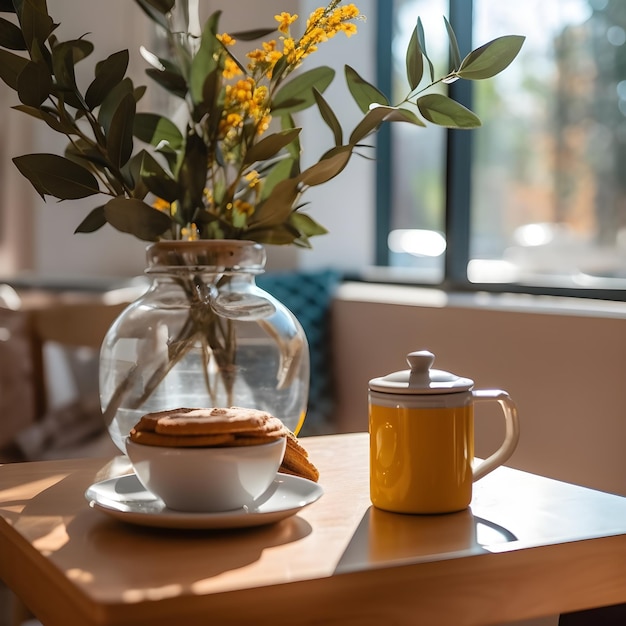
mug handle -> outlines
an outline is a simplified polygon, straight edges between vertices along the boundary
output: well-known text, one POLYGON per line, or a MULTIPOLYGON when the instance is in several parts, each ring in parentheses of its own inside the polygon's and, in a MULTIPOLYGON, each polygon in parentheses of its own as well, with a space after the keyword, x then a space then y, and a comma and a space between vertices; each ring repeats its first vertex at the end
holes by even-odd
POLYGON ((485 460, 480 463, 473 471, 473 481, 476 481, 506 462, 512 455, 518 443, 520 431, 517 408, 510 396, 504 390, 475 390, 471 392, 476 402, 496 400, 498 402, 503 411, 505 422, 505 438, 503 443, 500 448, 485 460))

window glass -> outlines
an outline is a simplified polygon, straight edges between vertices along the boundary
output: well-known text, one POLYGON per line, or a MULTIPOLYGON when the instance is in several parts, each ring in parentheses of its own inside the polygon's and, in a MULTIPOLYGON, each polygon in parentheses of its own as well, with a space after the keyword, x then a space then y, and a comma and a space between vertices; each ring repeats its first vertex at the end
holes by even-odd
MULTIPOLYGON (((498 283, 554 288, 625 290, 626 286, 626 2, 622 0, 527 0, 514 6, 501 0, 474 0, 473 33, 474 47, 506 33, 527 36, 521 52, 510 67, 491 80, 473 82, 473 108, 483 121, 483 127, 471 132, 472 158, 461 166, 469 168, 471 180, 469 257, 465 261, 469 281, 478 284, 498 283)), ((388 238, 390 266, 410 268, 414 279, 440 281, 444 268, 445 229, 446 131, 438 128, 414 128, 392 124, 391 226, 388 238)), ((406 93, 404 52, 418 15, 425 25, 427 50, 441 73, 445 70, 448 43, 441 15, 448 15, 448 2, 436 0, 394 0, 393 97, 398 103, 406 93)), ((457 32, 467 25, 454 25, 457 32)))
POLYGON ((472 173, 471 232, 471 259, 468 270, 470 280, 477 282, 516 282, 567 287, 619 287, 626 274, 626 3, 622 0, 528 0, 514 9, 499 0, 474 0, 474 41, 482 42, 504 33, 526 34, 527 38, 519 58, 500 76, 474 84, 474 108, 485 123, 475 135, 472 173))
MULTIPOLYGON (((392 200, 391 231, 388 238, 389 252, 389 264, 394 267, 409 268, 412 276, 427 282, 439 282, 443 277, 445 242, 444 226, 445 212, 445 129, 432 126, 422 128, 404 124, 390 124, 392 150, 391 189, 392 200)), ((439 73, 445 73, 447 60, 447 42, 443 17, 447 12, 447 2, 443 0, 395 0, 392 51, 393 66, 392 101, 397 104, 405 98, 409 91, 406 75, 406 49, 418 17, 422 19, 426 33, 426 46, 429 57, 440 60, 439 73)))

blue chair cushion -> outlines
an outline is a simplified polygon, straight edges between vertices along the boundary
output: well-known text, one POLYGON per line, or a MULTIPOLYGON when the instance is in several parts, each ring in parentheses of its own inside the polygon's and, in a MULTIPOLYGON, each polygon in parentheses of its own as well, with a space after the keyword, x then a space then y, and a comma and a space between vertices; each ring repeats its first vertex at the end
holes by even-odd
POLYGON ((330 334, 330 307, 335 290, 342 277, 339 272, 332 270, 312 270, 265 273, 257 277, 257 285, 271 294, 286 306, 296 316, 303 328, 309 344, 311 369, 310 378, 310 389, 307 416, 303 432, 310 433, 318 432, 324 429, 323 425, 329 418, 334 405, 334 395, 331 354, 332 344, 330 334))

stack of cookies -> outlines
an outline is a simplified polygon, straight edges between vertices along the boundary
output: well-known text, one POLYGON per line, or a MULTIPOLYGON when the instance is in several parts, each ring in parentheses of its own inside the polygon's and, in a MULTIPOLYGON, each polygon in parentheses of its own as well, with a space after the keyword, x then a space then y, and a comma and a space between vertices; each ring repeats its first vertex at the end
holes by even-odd
POLYGON ((303 477, 313 481, 317 482, 319 478, 319 472, 309 459, 306 449, 301 445, 294 434, 288 430, 285 454, 282 464, 279 471, 285 473, 303 477))
POLYGON ((309 459, 307 451, 301 445, 295 435, 285 427, 281 420, 264 411, 239 407, 228 408, 182 408, 145 414, 129 433, 130 439, 136 443, 157 446, 184 447, 213 447, 258 445, 275 441, 282 437, 286 437, 286 449, 285 456, 279 471, 303 477, 316 482, 319 478, 319 472, 309 459))

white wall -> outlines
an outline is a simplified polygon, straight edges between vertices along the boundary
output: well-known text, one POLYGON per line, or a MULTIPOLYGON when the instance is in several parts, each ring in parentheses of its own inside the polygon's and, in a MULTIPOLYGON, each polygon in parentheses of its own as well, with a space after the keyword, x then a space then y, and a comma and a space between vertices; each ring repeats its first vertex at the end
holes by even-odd
MULTIPOLYGON (((37 218, 35 224, 35 270, 43 274, 78 276, 131 276, 141 273, 145 264, 145 244, 128 235, 117 232, 107 225, 95 234, 73 234, 74 230, 83 218, 101 199, 91 199, 71 203, 57 203, 53 198, 44 203, 37 201, 37 218)), ((105 3, 95 2, 83 3, 80 11, 75 11, 76 3, 66 0, 52 0, 48 3, 50 12, 61 24, 60 37, 68 38, 87 32, 95 47, 93 61, 103 59, 107 56, 122 49, 129 49, 131 59, 129 72, 136 85, 148 84, 149 80, 144 74, 145 64, 139 54, 139 45, 149 40, 153 31, 149 21, 135 5, 127 0, 109 0, 105 3)), ((53 145, 65 147, 65 140, 55 135, 51 140, 47 134, 34 149, 44 150, 53 145)), ((87 85, 93 75, 90 65, 85 65, 82 77, 87 85)))
MULTIPOLYGON (((310 214, 329 230, 329 234, 312 239, 313 250, 299 251, 299 264, 303 267, 334 267, 345 270, 357 270, 374 263, 375 190, 375 151, 363 151, 370 159, 353 157, 348 166, 337 178, 321 186, 310 189, 305 196, 305 200, 311 201, 310 214)), ((342 124, 345 139, 362 118, 362 114, 351 98, 344 78, 344 65, 350 65, 367 80, 375 82, 376 1, 372 0, 359 0, 358 7, 366 19, 357 22, 358 33, 347 40, 342 34, 320 46, 317 52, 308 59, 314 64, 328 65, 337 71, 335 80, 324 95, 342 124)), ((315 108, 307 111, 299 118, 303 126, 302 141, 306 158, 308 152, 317 158, 333 145, 333 136, 315 108)), ((320 4, 317 0, 302 0, 303 12, 309 13, 320 4)), ((375 137, 367 142, 375 146, 375 137)))

